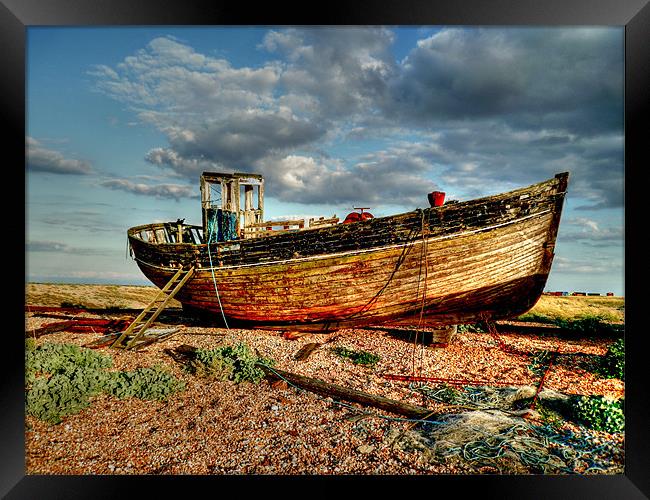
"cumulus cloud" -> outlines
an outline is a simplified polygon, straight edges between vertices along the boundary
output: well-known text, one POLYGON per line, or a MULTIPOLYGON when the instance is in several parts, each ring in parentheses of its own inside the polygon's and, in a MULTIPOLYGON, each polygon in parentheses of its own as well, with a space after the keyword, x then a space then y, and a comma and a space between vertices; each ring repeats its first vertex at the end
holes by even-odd
POLYGON ((602 225, 592 219, 581 217, 575 217, 564 220, 557 238, 562 242, 578 242, 582 244, 594 247, 605 247, 615 245, 622 246, 624 239, 624 230, 622 226, 610 227, 602 227, 602 225))
POLYGON ((485 119, 496 116, 513 127, 524 129, 559 129, 575 133, 588 134, 622 129, 623 45, 622 31, 608 28, 544 28, 534 29, 455 28, 443 30, 419 42, 404 61, 399 75, 390 82, 390 98, 384 104, 388 112, 405 120, 426 121, 444 119, 485 119))
POLYGON ((44 147, 40 142, 31 137, 27 137, 25 151, 27 168, 31 171, 36 172, 45 172, 66 175, 85 175, 90 174, 92 170, 90 162, 82 160, 67 158, 60 152, 55 150, 44 147))
MULTIPOLYGON (((96 65, 88 73, 96 78, 97 89, 123 102, 145 109, 159 107, 167 113, 174 114, 178 120, 183 121, 182 113, 196 113, 208 117, 216 109, 235 109, 263 106, 271 102, 270 95, 279 77, 280 67, 272 62, 261 68, 233 68, 229 62, 223 59, 216 59, 196 52, 193 48, 169 37, 160 37, 152 40, 146 47, 127 57, 113 68, 105 65, 96 65)), ((153 116, 144 114, 149 118, 153 116)))
POLYGON ((249 110, 231 115, 222 121, 208 124, 193 130, 168 130, 168 137, 171 147, 183 159, 192 161, 205 159, 215 164, 237 169, 250 168, 251 163, 268 155, 302 146, 315 141, 323 135, 324 130, 315 123, 297 118, 288 108, 282 108, 273 111, 259 110, 249 110))
POLYGON ((351 167, 345 167, 341 162, 334 160, 319 160, 308 156, 292 155, 271 160, 267 159, 259 165, 257 170, 263 173, 269 185, 281 186, 276 188, 274 196, 280 200, 310 204, 329 203, 370 204, 374 206, 381 204, 428 206, 426 202, 426 193, 435 189, 437 185, 421 174, 428 167, 415 159, 403 159, 393 156, 387 151, 369 157, 351 167))
POLYGON ((44 252, 61 253, 83 255, 94 255, 109 254, 108 250, 89 248, 75 247, 64 243, 53 241, 30 241, 26 243, 26 250, 30 252, 44 252))
POLYGON ((288 63, 279 80, 287 95, 311 98, 320 116, 328 119, 346 117, 356 113, 367 112, 368 106, 376 108, 377 100, 386 92, 386 83, 397 67, 390 50, 395 37, 391 31, 383 28, 332 28, 328 29, 291 29, 280 31, 270 31, 264 38, 263 47, 286 58, 288 63))
POLYGON ((609 273, 622 271, 622 261, 606 255, 600 255, 598 256, 589 256, 589 258, 570 258, 557 256, 554 258, 553 267, 564 274, 595 275, 599 274, 604 275, 609 273))
POLYGON ((123 191, 139 195, 152 196, 159 198, 167 198, 179 200, 181 198, 189 198, 198 197, 197 189, 191 186, 175 184, 162 184, 152 185, 141 183, 137 183, 127 179, 119 178, 121 179, 110 179, 100 182, 100 185, 110 189, 123 191))
MULTIPOLYGON (((97 89, 129 105, 141 121, 152 124, 165 135, 168 143, 146 152, 146 161, 194 182, 202 170, 256 171, 268 177, 267 194, 284 200, 318 203, 334 198, 352 203, 394 197, 411 204, 426 191, 438 186, 468 198, 497 191, 502 185, 517 187, 546 179, 561 171, 571 171, 569 195, 580 199, 585 211, 623 206, 623 30, 614 28, 445 28, 421 40, 399 62, 392 53, 396 35, 388 28, 338 28, 270 29, 258 48, 272 58, 257 67, 235 67, 230 61, 204 54, 172 37, 159 37, 115 66, 98 65, 92 70, 97 89), (363 157, 329 158, 320 153, 337 140, 375 142, 376 151, 363 157)), ((155 196, 163 189, 122 181, 107 181, 105 186, 155 196)))
POLYGON ((183 158, 176 150, 169 148, 154 148, 147 153, 145 157, 145 161, 162 168, 170 168, 176 172, 186 177, 199 176, 203 171, 214 170, 218 168, 218 164, 212 161, 207 160, 203 158, 183 158))

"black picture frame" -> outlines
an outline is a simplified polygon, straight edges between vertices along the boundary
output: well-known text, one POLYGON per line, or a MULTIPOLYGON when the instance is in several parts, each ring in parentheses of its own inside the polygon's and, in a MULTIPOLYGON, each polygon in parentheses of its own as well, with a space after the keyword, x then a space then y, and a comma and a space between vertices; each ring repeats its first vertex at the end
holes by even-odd
POLYGON ((24 304, 19 304, 20 295, 15 293, 21 278, 21 244, 15 211, 29 207, 12 200, 13 175, 5 179, 4 270, 10 281, 5 286, 5 304, 12 321, 5 324, 0 407, 0 495, 9 498, 111 498, 135 495, 139 486, 146 486, 148 495, 177 492, 186 495, 203 487, 217 496, 214 479, 225 492, 234 487, 274 492, 282 495, 345 491, 353 485, 366 495, 395 486, 413 494, 445 494, 439 488, 443 486, 454 495, 472 493, 490 498, 650 498, 649 421, 648 390, 645 386, 643 336, 639 314, 643 283, 636 270, 643 267, 637 256, 644 249, 640 224, 643 177, 641 164, 648 128, 650 76, 649 60, 650 7, 647 0, 456 0, 438 1, 404 0, 400 2, 371 1, 288 4, 281 6, 269 2, 250 5, 223 1, 85 0, 0 0, 0 59, 2 71, 0 96, 6 128, 6 149, 17 159, 6 163, 5 174, 15 170, 24 156, 25 126, 25 50, 26 30, 29 26, 190 25, 502 25, 625 25, 625 265, 626 334, 626 435, 625 474, 613 476, 535 476, 297 477, 91 476, 25 476, 23 340, 18 336, 18 320, 24 322, 24 304))

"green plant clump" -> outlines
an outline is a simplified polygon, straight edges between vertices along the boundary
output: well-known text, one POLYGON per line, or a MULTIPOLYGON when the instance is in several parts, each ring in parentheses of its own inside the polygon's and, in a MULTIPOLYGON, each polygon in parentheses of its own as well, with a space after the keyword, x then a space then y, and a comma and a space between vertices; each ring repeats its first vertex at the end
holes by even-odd
POLYGON ((273 366, 273 360, 257 356, 246 344, 240 343, 234 346, 227 346, 208 350, 199 348, 195 353, 195 358, 187 365, 190 372, 200 376, 216 378, 220 380, 230 380, 236 383, 247 382, 257 383, 264 378, 265 373, 257 364, 273 366))
POLYGON ((609 348, 607 353, 602 359, 599 371, 600 374, 607 378, 616 378, 624 381, 625 354, 624 345, 624 339, 622 338, 612 344, 609 348))
POLYGON ((342 347, 336 347, 331 350, 338 356, 350 359, 354 364, 369 366, 373 366, 381 359, 378 355, 365 351, 356 351, 342 347))
POLYGON ((529 322, 535 322, 548 324, 556 322, 555 320, 547 315, 539 313, 532 312, 528 312, 516 318, 518 321, 529 322))
POLYGON ((614 335, 620 333, 621 329, 618 325, 613 325, 607 322, 600 316, 584 316, 580 318, 572 320, 563 319, 559 318, 555 320, 555 324, 562 329, 581 334, 602 335, 614 335))
POLYGON ((146 400, 164 400, 173 393, 184 389, 185 383, 177 379, 160 365, 151 367, 139 368, 134 371, 128 372, 112 372, 110 377, 105 385, 105 391, 121 399, 131 397, 135 397, 146 400))
POLYGON ((623 431, 625 422, 622 402, 606 398, 602 396, 581 396, 576 402, 573 410, 576 421, 596 430, 614 433, 623 431))
POLYGON ((112 358, 92 350, 69 344, 46 343, 39 347, 30 339, 26 344, 25 359, 26 413, 49 423, 60 423, 64 416, 76 413, 89 406, 91 398, 101 393, 105 393, 122 398, 129 397, 137 397, 141 399, 164 399, 173 392, 184 389, 184 383, 178 380, 158 366, 151 368, 140 368, 133 372, 111 372, 106 370, 112 366, 112 358))
POLYGON ((37 348, 33 339, 28 339, 26 342, 25 363, 26 384, 31 384, 39 374, 64 375, 70 375, 79 370, 91 372, 101 371, 112 366, 112 359, 108 356, 103 355, 90 349, 84 349, 75 345, 67 344, 45 343, 37 348))
POLYGON ((458 325, 457 330, 458 333, 486 333, 488 330, 487 325, 483 322, 472 324, 462 324, 458 325))
POLYGON ((59 305, 63 308, 68 308, 85 309, 83 308, 87 307, 80 303, 76 302, 66 301, 62 301, 59 305))

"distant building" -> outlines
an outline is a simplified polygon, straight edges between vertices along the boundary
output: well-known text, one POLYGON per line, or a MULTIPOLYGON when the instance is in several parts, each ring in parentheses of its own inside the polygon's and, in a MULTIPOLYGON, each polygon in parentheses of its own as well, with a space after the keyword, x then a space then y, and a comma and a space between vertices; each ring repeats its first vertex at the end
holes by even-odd
POLYGON ((606 296, 614 296, 614 293, 612 292, 607 292, 606 296))

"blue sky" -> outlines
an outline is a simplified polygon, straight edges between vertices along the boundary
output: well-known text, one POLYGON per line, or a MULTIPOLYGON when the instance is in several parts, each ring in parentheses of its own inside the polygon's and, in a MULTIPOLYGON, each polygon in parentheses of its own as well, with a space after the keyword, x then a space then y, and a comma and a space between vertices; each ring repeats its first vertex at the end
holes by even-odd
POLYGON ((298 28, 272 27, 105 28, 27 27, 26 246, 27 281, 147 284, 133 261, 126 255, 126 230, 133 225, 183 218, 189 223, 200 224, 198 178, 201 170, 256 172, 266 176, 265 218, 346 215, 355 206, 370 206, 375 217, 427 206, 427 192, 445 190, 448 199, 463 200, 533 184, 566 170, 572 174, 547 290, 624 293, 623 229, 624 139, 623 130, 624 34, 623 27, 532 28, 460 27, 370 27, 298 28))

